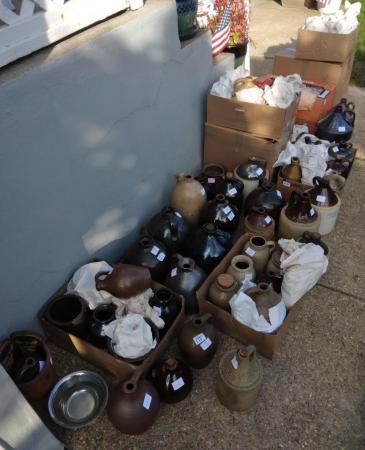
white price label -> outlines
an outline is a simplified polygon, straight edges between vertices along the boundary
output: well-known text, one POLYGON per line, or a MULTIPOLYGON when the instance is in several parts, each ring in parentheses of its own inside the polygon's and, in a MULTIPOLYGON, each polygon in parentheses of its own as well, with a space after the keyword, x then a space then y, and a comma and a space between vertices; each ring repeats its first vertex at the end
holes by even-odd
POLYGON ((255 251, 249 247, 245 250, 245 252, 246 254, 252 257, 253 256, 255 255, 255 251))
POLYGON ((252 273, 246 273, 244 279, 244 280, 248 280, 248 281, 252 280, 253 276, 252 273))
POLYGON ((340 150, 337 148, 339 147, 335 146, 333 148, 332 146, 332 151, 336 153, 340 150))
POLYGON ((291 185, 291 183, 289 181, 285 180, 283 180, 282 184, 287 187, 290 187, 291 185))
POLYGON ((204 351, 209 348, 212 344, 212 340, 211 342, 210 338, 206 338, 200 345, 200 346, 204 351))
POLYGON ((46 362, 42 360, 39 360, 39 370, 40 372, 44 369, 46 362))
POLYGON ((206 338, 204 334, 205 333, 201 333, 193 337, 193 340, 196 345, 200 345, 206 338))
POLYGON ((323 99, 326 98, 329 93, 329 91, 327 90, 325 90, 319 94, 318 97, 323 99))
POLYGON ((315 215, 315 211, 312 207, 310 210, 310 215, 313 216, 315 215))
POLYGON ((159 253, 159 248, 157 246, 153 246, 150 252, 155 256, 159 253))
POLYGON ((208 178, 208 183, 210 184, 214 184, 215 182, 215 178, 208 178))
POLYGON ((174 390, 175 391, 176 391, 185 385, 184 381, 182 377, 180 377, 173 382, 171 384, 174 390))
POLYGON ((176 216, 181 218, 182 216, 179 212, 175 211, 175 214, 176 216))
POLYGON ((202 195, 203 194, 207 194, 206 193, 204 189, 203 187, 201 190, 202 195))
POLYGON ((150 407, 152 400, 152 396, 150 394, 146 393, 144 397, 143 403, 143 407, 148 410, 150 409, 150 407))
POLYGON ((342 126, 339 126, 338 129, 339 132, 345 132, 346 131, 346 127, 342 126))
POLYGON ((272 221, 271 217, 269 216, 268 215, 265 219, 265 222, 268 224, 270 224, 272 221))
POLYGON ((316 200, 317 202, 321 202, 322 203, 326 202, 326 200, 325 196, 319 195, 317 195, 316 200))
POLYGON ((229 195, 233 195, 237 193, 237 189, 233 187, 234 188, 229 189, 228 192, 229 195))
POLYGON ((234 369, 237 369, 238 367, 238 362, 236 356, 237 355, 234 355, 231 361, 231 363, 234 369))
POLYGON ((282 197, 282 193, 278 190, 276 190, 278 196, 281 197, 282 197))
POLYGON ((161 315, 161 308, 157 306, 153 306, 153 309, 160 318, 161 315))
POLYGON ((177 269, 176 267, 172 269, 170 275, 171 277, 175 277, 177 274, 177 269))
POLYGON ((228 216, 229 221, 232 221, 233 220, 235 216, 233 212, 231 211, 229 215, 228 216))
POLYGON ((229 214, 231 212, 231 208, 228 206, 226 206, 223 210, 223 211, 225 214, 229 214))
POLYGON ((158 260, 160 261, 164 261, 165 257, 166 257, 165 253, 161 252, 160 252, 157 257, 158 260))
POLYGON ((263 173, 263 169, 262 168, 258 168, 257 170, 257 174, 260 175, 263 173))

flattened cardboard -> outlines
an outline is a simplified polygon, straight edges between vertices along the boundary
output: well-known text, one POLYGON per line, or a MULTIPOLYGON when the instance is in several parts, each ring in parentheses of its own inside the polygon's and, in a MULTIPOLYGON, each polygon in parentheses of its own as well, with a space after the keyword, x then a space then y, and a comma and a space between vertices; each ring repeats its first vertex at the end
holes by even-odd
POLYGON ((344 34, 330 33, 307 30, 300 28, 298 32, 295 57, 299 59, 303 59, 333 62, 345 62, 354 51, 356 46, 357 38, 357 29, 348 34, 344 34))
POLYGON ((228 99, 209 94, 207 101, 207 122, 210 124, 250 133, 256 136, 273 139, 280 140, 285 136, 291 133, 293 128, 295 112, 299 101, 298 95, 291 105, 285 109, 245 102, 240 102, 233 99, 228 99))
MULTIPOLYGON (((118 358, 82 339, 57 327, 46 320, 45 313, 47 306, 51 301, 55 297, 66 293, 67 282, 61 289, 60 289, 47 301, 38 314, 38 318, 43 329, 47 337, 58 346, 84 359, 103 370, 108 372, 113 376, 121 380, 123 380, 130 376, 138 368, 143 368, 146 373, 161 359, 171 343, 184 317, 184 300, 183 296, 178 296, 181 302, 181 309, 179 315, 156 347, 144 361, 139 365, 135 365, 118 358)), ((159 288, 163 286, 154 282, 152 287, 159 288)))
POLYGON ((247 233, 240 237, 231 250, 216 268, 211 273, 201 286, 197 292, 197 296, 201 313, 205 313, 210 312, 213 316, 213 325, 224 333, 232 337, 243 344, 254 344, 258 352, 271 360, 278 349, 288 329, 295 319, 301 307, 302 300, 299 300, 287 313, 287 315, 281 327, 274 334, 269 334, 258 332, 240 323, 228 312, 210 302, 207 298, 207 295, 210 284, 215 280, 218 275, 225 272, 229 265, 232 258, 240 253, 251 234, 247 233))
POLYGON ((243 132, 217 126, 206 123, 205 128, 204 159, 204 164, 213 163, 218 163, 224 166, 228 170, 233 171, 236 166, 248 160, 248 158, 253 156, 267 160, 267 167, 271 177, 272 166, 275 163, 280 152, 285 147, 289 137, 288 135, 280 141, 261 138, 248 133, 243 132))

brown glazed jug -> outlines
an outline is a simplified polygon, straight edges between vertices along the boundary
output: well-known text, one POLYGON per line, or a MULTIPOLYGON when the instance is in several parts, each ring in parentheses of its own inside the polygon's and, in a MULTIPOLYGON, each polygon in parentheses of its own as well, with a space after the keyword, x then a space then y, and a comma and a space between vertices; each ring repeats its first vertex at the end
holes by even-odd
POLYGON ((262 282, 256 286, 248 289, 244 292, 256 303, 257 312, 261 315, 270 323, 269 313, 269 309, 277 305, 281 301, 281 297, 266 283, 262 282))
POLYGON ((291 159, 291 163, 287 165, 282 167, 281 172, 281 176, 286 179, 297 182, 301 182, 302 174, 301 166, 300 165, 300 161, 298 157, 292 157, 291 159))
POLYGON ((253 207, 250 213, 245 217, 244 222, 244 227, 245 231, 256 235, 264 237, 266 239, 270 240, 274 239, 275 235, 275 220, 266 212, 265 208, 259 207, 253 207))
POLYGON ((103 290, 108 292, 115 297, 122 298, 128 298, 133 297, 145 291, 152 286, 152 281, 150 272, 148 268, 130 264, 119 264, 114 266, 112 272, 98 272, 95 276, 95 286, 98 291, 103 290))
POLYGON ((310 195, 306 192, 293 191, 288 205, 283 208, 281 212, 279 224, 279 237, 286 239, 299 239, 304 231, 311 231, 318 232, 320 224, 320 218, 318 213, 315 208, 311 204, 310 199, 310 195))
POLYGON ((233 411, 246 411, 252 407, 256 402, 261 388, 263 377, 263 369, 261 364, 256 355, 256 350, 253 344, 238 350, 226 352, 222 357, 219 364, 216 390, 217 396, 221 403, 227 408, 233 411))
POLYGON ((261 275, 265 270, 271 254, 275 247, 275 241, 268 241, 261 236, 252 236, 249 241, 246 242, 243 249, 243 253, 251 258, 253 262, 253 264, 257 277, 261 275))
POLYGON ((236 293, 239 288, 238 283, 233 276, 227 273, 224 273, 217 276, 217 277, 210 286, 208 292, 208 299, 213 303, 219 307, 224 309, 230 311, 229 302, 232 296, 236 293))
POLYGON ((200 212, 207 200, 205 191, 202 185, 189 174, 181 173, 176 174, 176 183, 171 195, 171 206, 177 210, 187 221, 192 226, 197 226, 198 224, 200 212))
POLYGON ((131 378, 126 381, 121 381, 111 387, 111 393, 107 407, 107 413, 110 421, 119 431, 126 434, 135 435, 144 433, 156 420, 160 409, 160 401, 158 393, 152 383, 143 378, 143 369, 137 369, 134 373, 131 378))
POLYGON ((213 326, 210 322, 212 318, 211 314, 207 313, 202 315, 195 315, 182 326, 178 336, 178 346, 186 362, 192 367, 197 369, 201 369, 207 366, 213 358, 218 346, 218 339, 217 334, 213 326))
POLYGON ((218 192, 219 187, 224 183, 224 174, 225 170, 223 166, 219 164, 204 164, 202 171, 195 179, 201 183, 206 193, 208 200, 214 199, 218 192))
POLYGON ((154 367, 151 372, 151 380, 158 392, 162 401, 166 403, 177 403, 185 399, 191 392, 193 385, 193 378, 191 370, 187 364, 178 359, 173 358, 169 358, 154 367))

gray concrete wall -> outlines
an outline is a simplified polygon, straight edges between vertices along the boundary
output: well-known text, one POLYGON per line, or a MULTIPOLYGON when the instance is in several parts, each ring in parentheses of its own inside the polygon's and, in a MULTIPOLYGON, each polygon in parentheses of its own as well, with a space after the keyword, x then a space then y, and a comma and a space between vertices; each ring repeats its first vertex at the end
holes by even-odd
POLYGON ((166 203, 177 171, 195 171, 201 163, 205 97, 208 88, 224 69, 222 65, 212 65, 209 37, 204 35, 182 49, 177 34, 175 2, 164 4, 98 37, 51 62, 47 62, 0 86, 0 131, 1 141, 0 168, 1 200, 0 204, 1 274, 0 293, 1 305, 0 326, 2 335, 19 328, 36 326, 36 313, 40 307, 77 267, 94 257, 118 259, 129 242, 137 236, 138 230, 145 220, 166 203))

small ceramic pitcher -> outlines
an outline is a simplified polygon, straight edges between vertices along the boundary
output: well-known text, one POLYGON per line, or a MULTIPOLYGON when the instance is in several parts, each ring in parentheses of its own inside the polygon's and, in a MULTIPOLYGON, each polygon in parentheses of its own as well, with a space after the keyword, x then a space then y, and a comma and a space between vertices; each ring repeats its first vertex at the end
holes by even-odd
POLYGON ((260 236, 252 236, 248 242, 244 245, 243 253, 251 258, 252 258, 254 267, 256 272, 256 276, 260 275, 264 272, 272 251, 274 250, 275 246, 275 241, 267 241, 264 237, 260 236))

